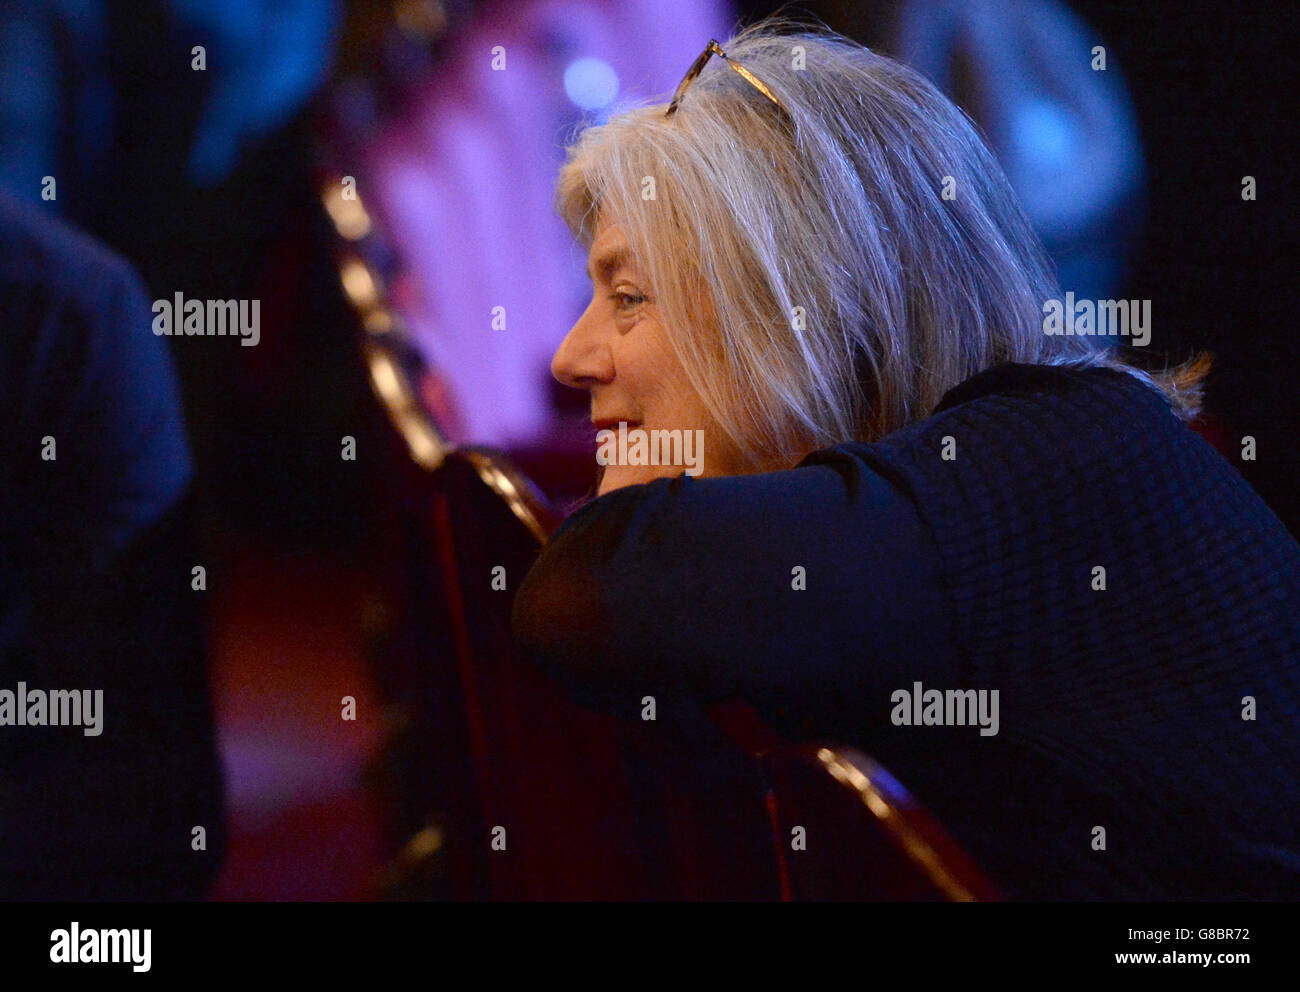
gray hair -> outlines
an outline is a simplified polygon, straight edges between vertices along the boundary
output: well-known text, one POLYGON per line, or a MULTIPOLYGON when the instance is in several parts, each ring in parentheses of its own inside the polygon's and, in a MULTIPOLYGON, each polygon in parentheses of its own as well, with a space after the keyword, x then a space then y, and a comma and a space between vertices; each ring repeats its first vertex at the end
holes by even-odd
POLYGON ((1181 417, 1195 416, 1203 367, 1148 375, 1083 337, 1044 334, 1043 303, 1061 296, 1051 264, 1005 176, 969 118, 920 74, 832 32, 770 19, 746 29, 721 47, 780 98, 785 114, 718 58, 713 58, 668 119, 663 104, 635 106, 583 131, 570 147, 558 181, 557 208, 577 238, 589 246, 601 216, 616 216, 650 282, 650 290, 675 351, 710 414, 754 467, 790 465, 809 450, 851 440, 872 441, 930 413, 947 390, 984 369, 1002 362, 1121 367, 1164 392, 1181 417))

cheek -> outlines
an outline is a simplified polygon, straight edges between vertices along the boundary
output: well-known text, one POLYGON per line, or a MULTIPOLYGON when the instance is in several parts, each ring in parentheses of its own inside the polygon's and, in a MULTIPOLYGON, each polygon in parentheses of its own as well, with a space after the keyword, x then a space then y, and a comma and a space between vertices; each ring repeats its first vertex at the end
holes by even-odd
POLYGON ((665 334, 661 333, 647 341, 647 361, 652 363, 656 371, 654 391, 655 398, 663 407, 661 412, 665 419, 671 418, 672 422, 669 426, 699 428, 706 426, 707 416, 703 402, 680 360, 672 348, 665 334))
POLYGON ((701 398, 683 372, 665 385, 665 399, 671 404, 674 422, 672 426, 694 429, 704 429, 712 433, 712 421, 701 398))
POLYGON ((638 414, 650 428, 693 430, 702 430, 705 475, 741 474, 747 469, 734 445, 712 418, 661 328, 640 324, 622 341, 616 355, 617 378, 625 395, 635 404, 638 414), (648 332, 636 338, 643 328, 648 332))
POLYGON ((721 440, 721 432, 708 412, 702 399, 680 366, 676 366, 671 373, 657 384, 654 405, 645 411, 649 426, 672 430, 698 432, 709 455, 705 468, 711 469, 715 460, 724 458, 724 451, 730 446, 721 440))
POLYGON ((640 407, 642 414, 664 416, 678 400, 679 380, 685 376, 661 328, 654 320, 642 320, 620 338, 614 349, 616 377, 622 391, 640 407))

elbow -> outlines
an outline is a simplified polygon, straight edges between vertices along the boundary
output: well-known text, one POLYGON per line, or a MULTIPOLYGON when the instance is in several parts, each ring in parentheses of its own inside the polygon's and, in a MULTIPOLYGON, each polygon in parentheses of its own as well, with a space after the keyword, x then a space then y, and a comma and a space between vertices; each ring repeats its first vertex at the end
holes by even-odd
POLYGON ((582 681, 592 674, 592 661, 601 654, 602 637, 590 585, 567 569, 557 567, 544 555, 526 577, 512 604, 511 627, 515 642, 524 654, 550 673, 566 682, 582 681))
POLYGON ((520 587, 512 606, 511 630, 521 654, 587 708, 630 718, 636 717, 645 688, 645 673, 641 653, 630 647, 626 624, 603 596, 599 577, 546 551, 520 587))

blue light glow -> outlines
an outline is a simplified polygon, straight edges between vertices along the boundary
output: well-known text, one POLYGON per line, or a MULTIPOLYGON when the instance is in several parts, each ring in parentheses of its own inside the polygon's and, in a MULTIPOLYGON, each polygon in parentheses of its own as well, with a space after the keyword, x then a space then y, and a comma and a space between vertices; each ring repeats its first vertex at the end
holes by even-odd
POLYGON ((1015 110, 1012 120, 1012 140, 1016 153, 1039 169, 1059 169, 1064 167, 1076 153, 1080 137, 1078 125, 1067 111, 1057 104, 1041 100, 1029 100, 1015 110))
POLYGON ((564 85, 566 93, 572 102, 584 110, 598 110, 610 104, 618 94, 619 80, 613 68, 604 60, 592 57, 584 57, 569 64, 564 73, 564 85))

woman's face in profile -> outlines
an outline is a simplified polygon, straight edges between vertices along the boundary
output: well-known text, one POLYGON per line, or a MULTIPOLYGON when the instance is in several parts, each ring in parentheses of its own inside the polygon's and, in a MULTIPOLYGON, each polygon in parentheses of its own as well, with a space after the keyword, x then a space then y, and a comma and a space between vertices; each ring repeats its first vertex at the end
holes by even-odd
MULTIPOLYGON (((601 219, 589 252, 588 272, 593 284, 592 301, 558 348, 552 362, 552 373, 562 384, 590 391, 592 426, 617 431, 622 421, 627 429, 699 431, 694 437, 702 445, 704 475, 723 475, 741 471, 728 442, 712 420, 671 347, 657 311, 653 291, 644 272, 637 269, 621 227, 601 219)), ((607 465, 599 489, 600 494, 625 486, 683 474, 683 465, 607 465)))

